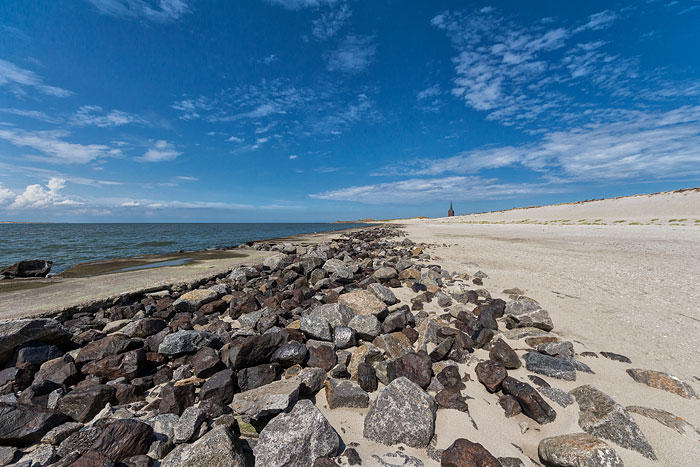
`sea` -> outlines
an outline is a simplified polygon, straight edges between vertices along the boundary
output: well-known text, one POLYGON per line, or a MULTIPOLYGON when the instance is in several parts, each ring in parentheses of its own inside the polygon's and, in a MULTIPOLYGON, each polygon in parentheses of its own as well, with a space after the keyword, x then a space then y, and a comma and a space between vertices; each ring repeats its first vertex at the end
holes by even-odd
POLYGON ((234 247, 247 242, 295 235, 339 230, 364 226, 368 224, 334 223, 84 223, 12 224, 0 224, 0 268, 25 259, 41 259, 53 261, 52 274, 61 273, 77 263, 144 255, 172 253, 180 250, 189 251, 234 247))

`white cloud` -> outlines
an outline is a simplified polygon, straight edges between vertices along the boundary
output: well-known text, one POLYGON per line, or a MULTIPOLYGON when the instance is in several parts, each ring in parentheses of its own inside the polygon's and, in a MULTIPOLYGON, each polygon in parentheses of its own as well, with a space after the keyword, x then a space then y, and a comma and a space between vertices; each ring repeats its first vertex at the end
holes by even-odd
POLYGON ((407 202, 423 202, 438 199, 458 199, 509 198, 526 195, 558 192, 558 189, 550 188, 537 184, 513 183, 506 183, 493 179, 485 179, 478 177, 455 176, 442 178, 412 179, 402 181, 350 187, 313 194, 309 197, 316 199, 352 201, 370 204, 389 204, 407 202))
POLYGON ((245 140, 236 136, 230 136, 226 141, 237 143, 241 143, 245 140))
POLYGON ((292 10, 297 10, 307 8, 312 8, 331 5, 337 4, 338 0, 267 0, 269 4, 279 5, 287 9, 292 10))
POLYGON ((143 156, 135 158, 136 161, 143 162, 159 162, 173 160, 183 153, 176 151, 174 145, 164 140, 158 140, 153 147, 148 150, 143 156))
POLYGON ((585 24, 579 27, 574 30, 576 32, 587 30, 597 30, 604 29, 610 27, 617 17, 617 14, 608 10, 603 11, 589 16, 589 21, 585 24))
POLYGON ((182 111, 184 113, 179 118, 183 120, 192 120, 200 117, 200 112, 206 112, 215 108, 216 102, 201 95, 198 99, 184 99, 173 103, 171 107, 176 110, 182 111))
POLYGON ((32 157, 54 163, 63 163, 70 164, 91 162, 99 158, 121 155, 120 151, 101 144, 90 144, 86 145, 67 142, 61 139, 70 133, 61 130, 45 131, 26 131, 13 128, 0 129, 0 138, 8 141, 16 146, 33 148, 45 154, 45 156, 32 157))
POLYGON ((312 33, 318 40, 326 40, 335 36, 352 15, 352 12, 347 4, 342 4, 339 8, 323 14, 312 22, 312 33))
POLYGON ((0 205, 11 200, 15 198, 15 194, 13 192, 6 188, 0 183, 0 205))
POLYGON ((58 120, 41 111, 31 110, 18 109, 14 108, 0 108, 0 112, 6 113, 10 114, 38 120, 50 123, 58 123, 58 120))
POLYGON ((30 87, 43 94, 56 97, 66 97, 72 94, 72 92, 58 87, 48 85, 43 82, 42 78, 33 72, 19 67, 13 63, 5 60, 0 59, 0 86, 8 86, 12 92, 18 95, 26 95, 25 87, 30 87))
POLYGON ((294 160, 298 159, 298 156, 296 155, 290 155, 289 158, 290 160, 294 160))
POLYGON ((113 110, 104 114, 102 107, 94 105, 87 105, 80 107, 76 113, 70 119, 70 124, 77 126, 89 126, 106 127, 119 126, 129 124, 141 124, 146 123, 144 119, 137 115, 124 112, 117 110, 113 110))
POLYGON ((57 178, 51 178, 45 187, 35 184, 27 186, 23 192, 15 198, 14 202, 10 205, 10 209, 44 208, 52 206, 71 206, 83 204, 81 202, 67 198, 59 192, 65 187, 65 180, 57 178))
POLYGON ((100 11, 100 13, 127 19, 142 19, 162 23, 170 22, 178 19, 191 11, 189 0, 87 0, 91 3, 100 11))
POLYGON ((134 200, 126 202, 125 202, 120 205, 123 207, 137 207, 141 206, 141 203, 138 201, 132 201, 134 200))
POLYGON ((377 47, 373 37, 365 36, 357 36, 351 35, 343 39, 336 50, 332 51, 328 57, 327 68, 330 71, 337 71, 354 74, 360 73, 366 70, 375 58, 377 47))
POLYGON ((278 59, 277 55, 273 54, 270 54, 263 59, 263 63, 267 65, 271 64, 277 61, 278 61, 278 59))

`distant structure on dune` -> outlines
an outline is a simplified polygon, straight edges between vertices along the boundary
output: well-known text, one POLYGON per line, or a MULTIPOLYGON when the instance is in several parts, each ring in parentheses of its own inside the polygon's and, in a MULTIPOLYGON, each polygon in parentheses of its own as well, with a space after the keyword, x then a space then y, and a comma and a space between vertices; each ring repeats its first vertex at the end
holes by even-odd
POLYGON ((453 217, 455 213, 454 212, 452 205, 452 201, 450 204, 450 207, 448 211, 448 217, 453 217))

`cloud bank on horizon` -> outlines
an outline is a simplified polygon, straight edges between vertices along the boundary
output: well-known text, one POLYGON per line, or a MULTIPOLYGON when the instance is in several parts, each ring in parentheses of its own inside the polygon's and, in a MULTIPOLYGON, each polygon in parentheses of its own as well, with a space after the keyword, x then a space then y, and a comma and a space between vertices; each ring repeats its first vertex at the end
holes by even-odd
POLYGON ((0 23, 3 40, 0 50, 0 220, 111 221, 235 221, 280 220, 301 221, 441 215, 450 199, 463 212, 700 186, 700 56, 694 53, 700 44, 699 0, 628 2, 611 6, 608 2, 522 8, 519 2, 473 2, 461 9, 444 0, 406 7, 396 2, 360 2, 349 0, 252 0, 211 4, 189 0, 82 0, 69 6, 10 0, 0 23))

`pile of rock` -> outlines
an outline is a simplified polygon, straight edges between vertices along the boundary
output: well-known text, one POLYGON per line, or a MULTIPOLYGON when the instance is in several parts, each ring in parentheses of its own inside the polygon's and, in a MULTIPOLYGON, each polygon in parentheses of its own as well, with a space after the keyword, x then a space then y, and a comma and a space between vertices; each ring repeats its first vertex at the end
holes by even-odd
MULTIPOLYGON (((356 449, 349 446, 313 402, 321 390, 329 408, 365 409, 363 438, 387 446, 401 444, 421 450, 444 465, 522 465, 517 458, 495 458, 480 444, 459 438, 444 452, 435 448, 435 422, 437 409, 459 410, 469 420, 468 396, 463 393, 468 376, 459 365, 477 361, 475 354, 489 356, 475 366, 476 376, 510 417, 521 412, 541 425, 552 422, 557 414, 541 395, 563 406, 579 401, 583 434, 542 440, 539 456, 551 465, 573 465, 571 460, 606 459, 615 466, 616 452, 600 438, 636 449, 653 459, 653 451, 624 408, 585 385, 570 394, 552 387, 539 376, 531 376, 538 389, 507 374, 522 365, 521 358, 506 341, 524 339, 534 349, 523 357, 527 369, 547 377, 571 380, 588 367, 574 358, 573 347, 550 332, 554 326, 548 314, 534 300, 517 295, 509 302, 492 298, 488 290, 467 288, 467 278, 479 287, 488 276, 480 271, 472 277, 450 273, 430 262, 425 245, 416 245, 394 228, 372 228, 343 235, 335 241, 309 246, 261 243, 254 247, 274 252, 259 265, 236 267, 227 278, 206 282, 190 290, 166 290, 134 297, 95 312, 81 310, 53 319, 23 319, 0 324, 0 418, 0 466, 16 461, 28 465, 84 466, 105 465, 147 466, 159 462, 165 466, 236 465, 285 466, 331 466, 341 459, 352 466, 361 461, 356 449), (588 409, 591 400, 604 401, 609 410, 603 414, 588 409), (412 293, 411 307, 396 298, 398 289, 412 293), (618 425, 634 436, 620 439, 618 425), (442 312, 425 311, 428 303, 442 312)), ((419 460, 400 454, 412 465, 421 465, 419 460)), ((634 379, 659 380, 635 372, 634 379)))

